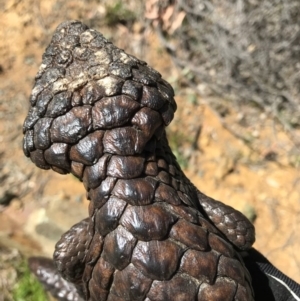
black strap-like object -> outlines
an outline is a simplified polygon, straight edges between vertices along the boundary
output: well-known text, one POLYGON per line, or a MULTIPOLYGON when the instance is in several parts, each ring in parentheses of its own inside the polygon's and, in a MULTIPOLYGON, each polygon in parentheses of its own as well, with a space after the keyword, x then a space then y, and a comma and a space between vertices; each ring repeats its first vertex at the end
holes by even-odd
POLYGON ((248 254, 244 259, 245 264, 251 275, 252 279, 252 284, 254 291, 255 297, 255 301, 300 301, 300 285, 288 277, 272 265, 263 255, 253 248, 252 248, 247 252, 248 254))

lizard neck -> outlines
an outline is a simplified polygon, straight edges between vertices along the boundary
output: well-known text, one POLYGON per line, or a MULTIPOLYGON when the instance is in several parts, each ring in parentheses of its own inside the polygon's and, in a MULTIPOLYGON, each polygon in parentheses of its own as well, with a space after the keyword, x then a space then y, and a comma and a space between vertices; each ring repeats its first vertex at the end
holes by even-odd
POLYGON ((90 217, 94 214, 95 209, 101 207, 111 198, 121 199, 134 206, 141 206, 150 204, 156 202, 166 201, 174 205, 187 205, 198 209, 197 190, 186 177, 176 160, 176 158, 170 148, 164 131, 159 140, 154 136, 147 144, 146 148, 141 154, 121 156, 121 155, 104 154, 93 166, 86 167, 83 173, 83 182, 87 191, 87 195, 90 202, 90 217))

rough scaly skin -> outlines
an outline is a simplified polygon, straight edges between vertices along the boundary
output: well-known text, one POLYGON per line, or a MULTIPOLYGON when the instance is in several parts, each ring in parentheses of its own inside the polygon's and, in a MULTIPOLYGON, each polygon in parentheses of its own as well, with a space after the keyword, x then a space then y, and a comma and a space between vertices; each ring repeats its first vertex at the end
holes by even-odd
POLYGON ((59 301, 82 301, 84 300, 79 294, 74 284, 69 282, 62 278, 60 274, 57 270, 52 260, 47 258, 41 257, 30 257, 29 260, 29 266, 31 270, 35 275, 43 284, 46 290, 50 291, 59 301))
POLYGON ((254 227, 242 214, 231 208, 206 196, 197 190, 184 175, 169 147, 164 129, 171 121, 176 110, 173 88, 156 71, 143 62, 117 48, 96 31, 77 21, 70 21, 61 24, 57 29, 44 55, 30 99, 31 107, 24 123, 24 153, 40 168, 53 170, 60 173, 71 173, 83 181, 90 202, 89 217, 71 228, 57 243, 54 255, 54 261, 59 272, 64 278, 75 285, 79 293, 87 300, 100 301, 137 300, 152 301, 185 300, 212 301, 253 300, 250 275, 244 265, 239 252, 248 249, 254 241, 254 227))

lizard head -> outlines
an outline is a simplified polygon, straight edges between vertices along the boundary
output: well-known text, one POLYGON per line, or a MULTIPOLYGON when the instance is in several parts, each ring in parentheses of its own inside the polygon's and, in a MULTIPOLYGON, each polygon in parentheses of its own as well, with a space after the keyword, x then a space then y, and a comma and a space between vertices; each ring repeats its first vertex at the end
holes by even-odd
POLYGON ((93 165, 103 154, 132 155, 140 154, 145 150, 153 148, 153 141, 159 140, 165 128, 172 120, 176 108, 173 89, 166 81, 162 79, 160 74, 145 63, 126 53, 105 39, 103 35, 94 30, 90 29, 79 21, 70 21, 62 23, 56 30, 51 41, 44 54, 42 63, 35 79, 35 83, 30 98, 30 108, 24 124, 24 140, 23 149, 25 154, 39 167, 45 169, 52 169, 60 173, 66 173, 71 172, 80 178, 79 165, 93 165))

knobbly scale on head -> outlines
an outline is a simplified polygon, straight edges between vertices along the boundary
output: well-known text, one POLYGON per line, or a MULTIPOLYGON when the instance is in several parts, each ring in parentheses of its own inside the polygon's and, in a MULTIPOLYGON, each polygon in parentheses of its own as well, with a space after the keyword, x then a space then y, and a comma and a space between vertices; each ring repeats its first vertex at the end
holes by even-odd
POLYGON ((206 196, 197 190, 184 175, 168 145, 165 128, 171 121, 176 110, 173 88, 156 71, 143 62, 117 48, 96 31, 77 21, 70 21, 60 24, 44 54, 30 99, 31 106, 24 124, 24 152, 39 168, 50 169, 63 174, 71 173, 82 181, 90 201, 89 217, 73 226, 57 243, 54 254, 55 272, 50 263, 37 258, 31 259, 31 265, 47 288, 62 300, 106 300, 111 301, 126 300, 163 301, 189 300, 209 301, 254 300, 251 285, 251 279, 239 252, 250 248, 254 240, 254 227, 241 213, 206 196), (51 278, 51 272, 56 278, 56 284, 51 278))

